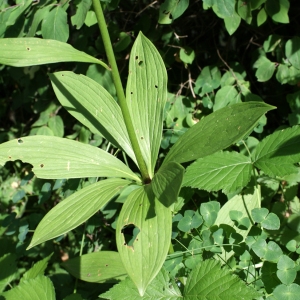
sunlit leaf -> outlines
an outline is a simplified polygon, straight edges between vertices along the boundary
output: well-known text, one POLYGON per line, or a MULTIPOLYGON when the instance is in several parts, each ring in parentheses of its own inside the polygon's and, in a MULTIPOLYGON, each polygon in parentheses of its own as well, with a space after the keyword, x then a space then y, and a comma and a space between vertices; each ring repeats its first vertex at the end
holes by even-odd
POLYGON ((81 51, 77 50, 70 45, 59 41, 35 38, 4 38, 0 40, 0 63, 6 65, 20 67, 38 65, 50 63, 65 62, 75 61, 78 62, 95 63, 103 66, 108 69, 110 68, 101 61, 81 51))
POLYGON ((90 145, 71 140, 50 136, 29 136, 0 144, 0 165, 4 165, 6 161, 22 160, 33 165, 33 171, 37 177, 49 179, 71 178, 94 177, 120 177, 129 178, 140 181, 137 175, 132 172, 128 167, 115 157, 103 150, 90 145))
POLYGON ((167 97, 167 75, 164 63, 159 53, 152 43, 140 32, 135 42, 131 51, 129 67, 129 72, 126 90, 126 98, 131 117, 141 150, 145 162, 150 176, 152 179, 162 137, 163 119, 163 113, 167 97))
POLYGON ((232 144, 242 139, 246 135, 251 132, 259 120, 261 116, 274 107, 262 102, 248 102, 244 103, 239 103, 220 109, 213 113, 202 119, 179 138, 175 145, 171 149, 163 162, 174 161, 178 163, 188 162, 208 155, 228 147, 232 144))
POLYGON ((31 242, 27 249, 29 249, 43 242, 64 234, 80 225, 88 219, 112 199, 116 195, 119 193, 122 188, 131 182, 121 179, 112 178, 95 183, 80 190, 70 196, 51 209, 38 225, 35 231, 31 242))
POLYGON ((72 72, 63 71, 52 74, 49 75, 52 83, 53 88, 59 101, 68 111, 72 115, 79 121, 94 133, 102 135, 116 146, 124 150, 135 162, 135 156, 131 147, 131 145, 120 108, 117 103, 107 91, 93 80, 83 75, 78 75, 72 72))
POLYGON ((120 213, 117 223, 116 234, 117 245, 121 258, 129 276, 135 284, 141 296, 143 296, 147 287, 156 276, 164 263, 169 247, 172 229, 172 218, 170 209, 165 207, 161 202, 156 199, 149 185, 135 190, 131 193, 125 202, 120 213), (133 236, 134 240, 127 240, 124 232, 130 225, 133 230, 133 236), (138 230, 136 235, 134 230, 138 230))
POLYGON ((70 259, 63 263, 62 266, 71 274, 76 278, 89 282, 117 281, 118 280, 124 279, 127 275, 126 271, 122 263, 120 256, 118 252, 110 251, 102 251, 90 253, 70 259))

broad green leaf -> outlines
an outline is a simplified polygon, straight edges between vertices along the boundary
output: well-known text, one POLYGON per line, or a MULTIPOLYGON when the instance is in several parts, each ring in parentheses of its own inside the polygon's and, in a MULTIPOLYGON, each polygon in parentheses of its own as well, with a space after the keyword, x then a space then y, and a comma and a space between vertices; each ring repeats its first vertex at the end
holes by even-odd
POLYGON ((188 167, 184 175, 183 186, 190 186, 194 188, 203 189, 209 191, 217 191, 222 189, 225 194, 233 192, 247 185, 250 180, 252 167, 251 160, 242 154, 235 152, 218 152, 216 153, 199 159, 188 167))
POLYGON ((251 24, 252 19, 252 15, 251 11, 252 9, 251 5, 251 1, 248 1, 238 0, 237 5, 237 12, 239 16, 249 24, 251 24))
POLYGON ((179 230, 183 231, 184 232, 188 232, 195 228, 198 228, 203 222, 203 220, 200 214, 196 211, 196 212, 192 210, 186 210, 184 214, 184 217, 179 221, 177 226, 179 230))
POLYGON ((21 283, 22 282, 25 280, 36 278, 37 276, 44 275, 44 271, 45 271, 48 265, 48 263, 51 258, 53 254, 52 252, 51 254, 46 257, 43 259, 35 263, 28 271, 24 273, 21 279, 21 283))
POLYGON ((236 86, 225 86, 223 87, 217 91, 215 98, 215 103, 213 107, 214 112, 215 111, 219 109, 228 106, 226 105, 231 105, 236 103, 241 102, 239 96, 239 95, 235 87, 236 86))
POLYGON ((193 62, 195 58, 195 54, 194 50, 188 47, 184 47, 186 48, 181 48, 179 54, 180 59, 186 64, 192 64, 192 62, 193 62))
POLYGON ((68 111, 72 115, 80 122, 92 131, 90 132, 102 135, 113 144, 123 150, 135 161, 136 161, 131 145, 123 118, 120 107, 117 103, 107 91, 93 80, 83 75, 78 75, 72 72, 63 71, 52 74, 49 75, 52 83, 53 88, 57 97, 60 102, 68 111))
POLYGON ((128 167, 115 157, 101 149, 75 141, 56 137, 46 136, 29 136, 0 144, 0 165, 4 166, 5 162, 19 159, 33 165, 33 171, 37 177, 49 179, 71 178, 94 177, 122 177, 140 181, 137 175, 132 172, 128 167))
POLYGON ((264 8, 262 8, 257 15, 257 25, 258 27, 265 23, 267 19, 267 14, 264 8))
POLYGON ((264 62, 260 64, 258 68, 257 69, 255 74, 259 82, 264 82, 269 80, 273 75, 276 67, 274 62, 272 62, 268 59, 266 57, 262 57, 264 58, 264 62))
POLYGON ((268 261, 277 263, 279 259, 283 253, 279 245, 273 241, 271 241, 267 243, 265 239, 259 239, 252 245, 252 249, 258 257, 268 261))
POLYGON ((273 213, 269 213, 268 209, 264 208, 256 208, 251 211, 251 214, 254 222, 261 223, 261 226, 264 228, 268 230, 278 230, 280 227, 280 220, 277 215, 273 213))
POLYGON ((168 272, 163 268, 161 270, 154 279, 149 285, 144 295, 145 296, 141 296, 136 289, 133 282, 128 278, 118 284, 114 285, 109 291, 105 293, 99 296, 104 299, 119 300, 152 300, 156 299, 165 300, 181 300, 182 296, 180 291, 177 285, 174 281, 170 279, 168 272))
POLYGON ((221 77, 221 73, 218 67, 211 66, 207 66, 202 69, 202 70, 196 81, 194 91, 195 89, 195 93, 199 94, 201 97, 208 93, 212 92, 212 91, 220 86, 221 77))
POLYGON ((150 176, 152 178, 154 174, 154 170, 160 146, 162 136, 163 120, 163 113, 167 97, 167 75, 164 63, 159 53, 152 43, 140 32, 131 51, 129 66, 129 72, 126 90, 126 98, 132 121, 138 140, 140 148, 150 176))
POLYGON ((126 271, 122 263, 120 256, 118 252, 110 251, 102 251, 90 253, 67 260, 62 265, 68 272, 76 278, 88 282, 92 282, 115 281, 124 279, 127 275, 126 271))
POLYGON ((34 15, 33 20, 30 27, 28 32, 27 35, 28 39, 30 37, 34 37, 38 28, 38 27, 42 21, 49 12, 49 11, 52 7, 49 5, 43 7, 38 9, 34 15))
POLYGON ((293 66, 297 69, 300 69, 300 37, 294 36, 296 37, 294 37, 286 42, 285 49, 285 53, 287 58, 292 65, 293 66))
POLYGON ((51 129, 55 136, 62 137, 64 136, 64 126, 62 118, 58 115, 51 117, 48 122, 48 125, 50 129, 51 129))
POLYGON ((294 164, 300 161, 300 153, 298 150, 298 146, 300 142, 300 126, 296 126, 278 131, 268 136, 258 144, 253 155, 254 164, 258 168, 264 171, 264 173, 272 177, 278 176, 282 176, 290 174, 297 173, 298 168, 294 164))
POLYGON ((99 210, 103 207, 115 196, 119 193, 121 189, 131 182, 121 179, 117 179, 113 178, 97 182, 86 187, 73 194, 52 208, 41 221, 36 228, 31 242, 27 249, 29 249, 39 244, 64 234, 75 228, 87 220, 99 210))
POLYGON ((59 5, 57 6, 56 6, 47 14, 43 20, 41 29, 42 35, 44 39, 50 39, 57 40, 61 42, 65 42, 68 40, 69 36, 69 29, 67 21, 67 15, 66 11, 62 8, 63 7, 59 5))
POLYGON ((120 52, 124 50, 130 45, 131 41, 131 35, 125 32, 120 32, 117 41, 114 45, 114 51, 116 52, 120 52))
MULTIPOLYGON (((253 191, 249 192, 244 195, 237 195, 232 198, 223 205, 218 214, 215 224, 221 227, 225 227, 229 226, 234 228, 235 232, 240 235, 245 239, 250 229, 249 227, 247 230, 243 229, 236 228, 234 221, 232 221, 229 214, 231 210, 239 211, 243 214, 241 218, 246 218, 246 217, 250 218, 249 214, 253 208, 257 208, 261 206, 260 199, 260 190, 254 188, 253 191)), ((234 251, 226 252, 222 248, 222 254, 215 257, 221 261, 227 261, 234 253, 234 251)))
POLYGON ((15 3, 17 4, 11 8, 12 10, 9 15, 9 17, 6 23, 6 26, 14 25, 19 17, 23 14, 28 7, 32 4, 32 1, 30 0, 25 0, 23 1, 19 1, 19 3, 15 3))
POLYGON ((258 9, 261 5, 265 3, 267 0, 250 0, 252 10, 258 9))
POLYGON ((14 300, 18 299, 27 300, 56 300, 54 287, 51 281, 48 277, 44 276, 37 276, 36 278, 22 281, 19 285, 6 292, 2 293, 0 296, 4 297, 4 299, 9 300, 14 300))
POLYGON ((188 7, 189 5, 189 0, 165 0, 160 6, 158 23, 161 24, 170 24, 176 19, 181 16, 188 7))
MULTIPOLYGON (((9 283, 15 279, 18 273, 17 265, 16 264, 16 260, 17 258, 15 254, 12 253, 8 253, 0 257, 0 292, 2 292, 6 287, 9 283)), ((1 295, 0 298, 1 300, 1 295)))
POLYGON ((271 36, 270 34, 267 40, 266 39, 263 45, 263 48, 266 53, 269 52, 273 52, 280 43, 282 39, 281 36, 280 36, 276 34, 272 34, 271 36))
POLYGON ((290 5, 290 4, 289 0, 267 0, 265 5, 265 9, 267 13, 275 22, 284 23, 289 23, 289 18, 288 13, 290 5))
POLYGON ((241 21, 241 17, 235 12, 234 13, 232 16, 226 17, 224 19, 225 27, 228 33, 231 35, 236 31, 239 26, 241 21))
POLYGON ((228 147, 232 144, 238 141, 251 132, 259 120, 261 116, 269 110, 274 109, 274 107, 261 102, 249 102, 245 103, 240 103, 220 109, 213 113, 202 119, 179 138, 175 145, 171 149, 163 162, 174 161, 178 163, 186 162, 198 159, 214 153, 228 147))
POLYGON ((293 283, 289 285, 282 284, 277 286, 276 287, 272 293, 276 300, 282 300, 280 299, 289 300, 298 300, 300 292, 300 287, 298 284, 294 283, 293 283))
POLYGON ((221 267, 220 263, 211 259, 205 261, 199 262, 196 268, 194 268, 188 277, 184 291, 184 299, 191 300, 200 299, 199 297, 201 294, 201 299, 205 300, 216 299, 223 299, 238 300, 242 299, 247 300, 251 300, 261 295, 253 288, 249 287, 238 277, 232 274, 229 270, 221 267))
POLYGON ((277 271, 277 276, 280 280, 283 283, 287 285, 288 285, 294 282, 295 279, 297 274, 297 271, 295 267, 296 266, 294 261, 286 255, 282 255, 279 259, 277 266, 278 270, 277 271))
POLYGON ((235 11, 235 2, 234 2, 231 0, 214 0, 214 6, 213 6, 216 10, 218 14, 218 16, 222 18, 229 17, 233 16, 233 15, 235 11))
POLYGON ((156 277, 164 262, 169 249, 172 230, 172 218, 170 209, 165 207, 161 202, 156 199, 149 185, 135 190, 131 193, 125 202, 120 213, 117 223, 116 236, 118 250, 128 274, 136 286, 141 296, 145 294, 146 289, 152 280, 156 277), (140 232, 135 236, 132 245, 129 244, 123 231, 129 225, 134 227, 140 232))
POLYGON ((151 183, 152 189, 157 199, 163 204, 168 207, 176 201, 180 190, 183 177, 184 169, 179 163, 171 162, 161 167, 155 175, 151 183))
POLYGON ((217 218, 218 213, 220 209, 220 203, 216 201, 209 201, 211 202, 203 203, 201 204, 200 208, 200 212, 207 226, 210 227, 214 224, 217 218))
POLYGON ((86 18, 86 16, 91 6, 92 2, 92 0, 81 0, 76 6, 76 14, 71 17, 71 21, 73 26, 76 26, 76 29, 80 29, 84 23, 86 18))
POLYGON ((94 63, 99 64, 108 69, 110 68, 101 61, 81 51, 77 50, 70 45, 59 41, 35 38, 5 38, 0 40, 0 63, 6 65, 18 67, 30 66, 51 63, 64 62, 68 62, 72 61, 81 62, 94 63))

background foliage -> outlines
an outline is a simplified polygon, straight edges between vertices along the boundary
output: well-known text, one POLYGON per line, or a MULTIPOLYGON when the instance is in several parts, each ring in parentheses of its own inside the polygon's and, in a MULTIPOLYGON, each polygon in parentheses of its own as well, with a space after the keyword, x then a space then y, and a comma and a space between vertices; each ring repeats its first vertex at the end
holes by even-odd
MULTIPOLYGON (((124 86, 127 80, 128 58, 134 41, 140 31, 154 43, 163 58, 168 74, 168 100, 165 107, 163 136, 159 156, 162 160, 180 136, 205 116, 225 106, 239 102, 262 101, 278 107, 259 120, 257 126, 247 139, 211 157, 201 158, 191 165, 184 164, 187 169, 180 194, 174 206, 172 244, 163 269, 149 287, 149 296, 158 297, 156 286, 175 298, 183 294, 188 300, 196 293, 215 298, 214 291, 206 289, 207 283, 203 281, 193 290, 193 278, 209 277, 211 270, 222 270, 229 286, 236 284, 235 288, 228 291, 227 299, 239 299, 241 293, 250 299, 294 299, 299 291, 299 222, 300 204, 298 196, 299 168, 298 150, 300 113, 299 87, 300 67, 299 7, 296 0, 253 0, 241 1, 217 0, 189 1, 185 0, 161 1, 112 1, 103 1, 110 34, 124 86), (250 216, 243 210, 242 201, 250 202, 250 216), (245 292, 242 281, 252 288, 245 292), (263 208, 257 208, 259 202, 263 208)), ((64 198, 97 181, 97 178, 46 180, 36 178, 31 171, 31 166, 18 161, 8 163, 1 169, 0 206, 1 215, 0 280, 0 292, 7 292, 6 297, 16 297, 10 289, 22 284, 22 279, 33 264, 42 261, 48 278, 40 285, 55 289, 56 299, 96 299, 101 294, 104 299, 123 299, 129 294, 131 299, 139 299, 139 294, 130 294, 132 282, 127 278, 117 285, 113 282, 96 283, 72 269, 72 258, 78 258, 82 242, 84 254, 116 249, 114 233, 120 209, 130 190, 124 191, 83 225, 52 241, 48 241, 27 251, 33 231, 46 213, 64 198), (75 279, 72 275, 90 282, 78 281, 76 298, 73 294, 75 279)), ((117 152, 101 135, 93 133, 69 114, 57 100, 47 74, 63 70, 84 74, 102 85, 116 98, 116 92, 109 72, 96 64, 67 62, 19 68, 0 65, 0 142, 35 134, 62 137, 99 147, 122 159, 122 154, 117 152)), ((105 52, 90 0, 61 1, 49 0, 32 1, 28 0, 11 1, 5 0, 0 3, 0 37, 39 37, 67 42, 76 48, 105 61, 105 52)), ((129 239, 136 234, 128 231, 129 239)))

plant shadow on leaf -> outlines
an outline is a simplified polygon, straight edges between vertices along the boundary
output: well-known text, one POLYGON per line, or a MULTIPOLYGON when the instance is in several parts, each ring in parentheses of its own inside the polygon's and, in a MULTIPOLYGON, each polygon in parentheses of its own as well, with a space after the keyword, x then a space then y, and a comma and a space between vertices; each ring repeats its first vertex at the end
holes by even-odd
POLYGON ((138 241, 138 235, 140 231, 140 229, 133 224, 128 224, 122 228, 121 232, 124 236, 124 244, 128 246, 134 248, 134 241, 138 241))
POLYGON ((64 87, 56 77, 51 74, 50 75, 51 81, 53 82, 58 89, 64 96, 74 107, 75 108, 71 108, 66 106, 65 107, 68 111, 72 111, 81 112, 81 113, 94 127, 98 129, 105 138, 114 145, 119 148, 122 149, 122 148, 109 132, 102 125, 80 102, 64 87))

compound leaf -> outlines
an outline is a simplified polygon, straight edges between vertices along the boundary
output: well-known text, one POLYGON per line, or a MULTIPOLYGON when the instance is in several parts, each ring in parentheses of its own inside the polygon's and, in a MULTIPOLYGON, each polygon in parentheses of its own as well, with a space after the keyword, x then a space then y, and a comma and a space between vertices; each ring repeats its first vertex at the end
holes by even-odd
POLYGON ((278 176, 282 176, 290 174, 297 173, 298 169, 294 164, 300 161, 300 153, 297 149, 300 142, 300 126, 293 126, 295 127, 280 130, 268 136, 262 141, 258 144, 253 155, 254 157, 255 166, 264 171, 268 175, 272 177, 278 176))
POLYGON ((232 274, 229 270, 222 268, 220 263, 214 260, 207 260, 199 262, 189 275, 186 284, 184 291, 185 299, 190 300, 198 299, 198 296, 201 295, 201 299, 205 300, 212 299, 223 299, 240 300, 242 295, 243 300, 251 300, 254 298, 259 296, 259 293, 253 288, 247 287, 245 283, 240 279, 236 276, 232 274))
POLYGON ((183 186, 190 186, 194 188, 203 189, 209 191, 217 191, 222 189, 224 193, 228 193, 233 192, 245 186, 250 180, 252 166, 251 164, 251 160, 242 154, 235 152, 218 152, 216 153, 199 159, 188 167, 184 175, 183 186))

